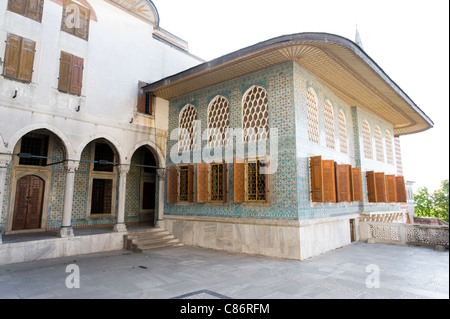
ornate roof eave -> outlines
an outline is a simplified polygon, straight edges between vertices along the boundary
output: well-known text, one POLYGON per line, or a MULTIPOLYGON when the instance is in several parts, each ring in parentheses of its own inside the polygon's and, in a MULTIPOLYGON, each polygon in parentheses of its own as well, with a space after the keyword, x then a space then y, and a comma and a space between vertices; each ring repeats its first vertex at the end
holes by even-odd
POLYGON ((357 106, 393 124, 395 136, 417 133, 431 128, 435 125, 428 116, 416 105, 358 45, 348 39, 335 35, 323 33, 298 33, 300 34, 287 35, 268 40, 223 56, 147 85, 144 90, 164 99, 168 100, 260 71, 289 62, 297 63, 315 76, 338 96, 350 106, 357 106))

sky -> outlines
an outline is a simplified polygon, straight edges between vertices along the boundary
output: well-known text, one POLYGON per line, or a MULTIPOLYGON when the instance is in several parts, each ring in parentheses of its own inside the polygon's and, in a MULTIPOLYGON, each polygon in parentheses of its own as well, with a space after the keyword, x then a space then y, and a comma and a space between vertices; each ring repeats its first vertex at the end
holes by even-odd
POLYGON ((160 17, 160 27, 176 35, 189 43, 189 52, 207 61, 268 39, 284 35, 305 32, 323 32, 339 35, 354 41, 357 25, 364 50, 434 123, 435 127, 425 132, 401 137, 403 167, 406 180, 415 182, 414 189, 425 186, 431 191, 439 188, 442 180, 449 178, 449 0, 379 0, 375 1, 361 0, 316 0, 312 1, 290 0, 269 1, 265 0, 153 0, 160 17))

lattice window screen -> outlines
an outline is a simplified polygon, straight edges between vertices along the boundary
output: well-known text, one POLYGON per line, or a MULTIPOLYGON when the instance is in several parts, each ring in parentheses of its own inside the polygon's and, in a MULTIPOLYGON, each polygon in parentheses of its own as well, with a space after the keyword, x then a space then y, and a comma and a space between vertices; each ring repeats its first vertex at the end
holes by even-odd
POLYGON ((335 137, 334 118, 334 114, 332 105, 330 101, 326 99, 324 107, 325 120, 326 142, 326 146, 331 149, 335 149, 335 137))
POLYGON ((313 88, 309 88, 307 94, 307 108, 308 128, 308 132, 309 140, 315 143, 320 144, 319 118, 318 101, 317 96, 313 88))
POLYGON ((243 128, 244 142, 255 142, 261 140, 265 140, 269 138, 269 123, 268 100, 268 96, 266 90, 263 88, 258 86, 254 86, 248 90, 243 99, 243 128))
POLYGON ((382 137, 382 133, 379 127, 380 126, 376 126, 374 130, 375 139, 376 155, 377 161, 382 162, 384 162, 384 153, 382 137))
POLYGON ((344 113, 342 109, 339 112, 339 131, 340 147, 340 151, 343 153, 348 154, 348 148, 347 131, 346 118, 344 113))
POLYGON ((189 151, 193 151, 195 147, 194 143, 195 139, 195 134, 197 115, 197 111, 194 105, 189 104, 184 107, 180 113, 179 120, 179 126, 180 130, 179 135, 179 151, 180 153, 189 151))
POLYGON ((228 145, 229 138, 229 134, 228 130, 230 125, 229 114, 229 101, 225 97, 221 96, 217 96, 210 104, 208 110, 208 147, 217 147, 224 146, 228 145))
POLYGON ((387 158, 387 163, 393 165, 394 163, 393 144, 391 135, 389 131, 390 130, 386 130, 385 137, 386 150, 387 158))
POLYGON ((364 120, 362 124, 363 141, 364 149, 364 157, 368 159, 373 159, 372 143, 371 136, 371 132, 369 123, 365 120, 364 120))

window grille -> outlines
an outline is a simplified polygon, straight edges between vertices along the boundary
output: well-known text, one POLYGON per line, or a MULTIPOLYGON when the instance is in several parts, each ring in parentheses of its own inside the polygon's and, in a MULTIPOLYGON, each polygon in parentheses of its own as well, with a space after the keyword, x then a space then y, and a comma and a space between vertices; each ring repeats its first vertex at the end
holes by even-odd
POLYGON ((180 113, 179 120, 179 126, 180 130, 179 135, 179 152, 181 153, 191 151, 193 151, 195 147, 194 143, 195 139, 195 132, 197 116, 197 111, 194 105, 188 104, 183 109, 180 113))
POLYGON ((379 127, 380 126, 376 126, 374 131, 375 139, 376 155, 377 161, 382 162, 384 162, 384 153, 382 137, 382 133, 379 127))
POLYGON ((335 136, 334 119, 334 115, 333 108, 330 101, 326 100, 324 107, 325 122, 326 142, 326 146, 331 149, 335 149, 335 136))
POLYGON ((308 128, 308 132, 309 140, 315 143, 320 144, 319 118, 318 101, 317 96, 313 88, 309 88, 307 94, 307 110, 308 128))
POLYGON ((269 138, 269 123, 268 100, 268 96, 266 90, 263 88, 258 86, 254 86, 248 90, 243 99, 243 128, 244 142, 256 142, 260 140, 265 140, 269 138))
POLYGON ((389 130, 386 130, 385 137, 386 150, 387 158, 387 163, 392 165, 394 164, 394 160, 393 147, 392 138, 390 133, 389 130))
POLYGON ((208 147, 217 147, 224 146, 228 145, 229 135, 228 129, 230 125, 229 114, 229 103, 227 99, 221 96, 217 96, 210 104, 208 110, 208 147))
POLYGON ((371 132, 369 123, 365 120, 364 120, 362 124, 363 141, 364 151, 364 157, 367 159, 373 159, 372 143, 371 136, 371 132))
POLYGON ((223 164, 221 163, 214 163, 210 165, 210 190, 211 202, 222 202, 224 198, 223 195, 224 195, 224 191, 223 186, 224 186, 223 179, 223 164))
POLYGON ((339 112, 339 131, 340 147, 340 151, 343 153, 348 154, 348 150, 347 131, 346 118, 344 113, 342 109, 339 112))
POLYGON ((188 194, 189 190, 188 183, 188 177, 189 171, 187 166, 183 166, 185 167, 180 167, 179 174, 179 201, 182 202, 188 202, 188 194))
POLYGON ((262 161, 257 159, 258 160, 247 160, 247 201, 254 202, 262 202, 266 200, 266 184, 265 175, 260 174, 260 170, 264 164, 263 165, 262 161))

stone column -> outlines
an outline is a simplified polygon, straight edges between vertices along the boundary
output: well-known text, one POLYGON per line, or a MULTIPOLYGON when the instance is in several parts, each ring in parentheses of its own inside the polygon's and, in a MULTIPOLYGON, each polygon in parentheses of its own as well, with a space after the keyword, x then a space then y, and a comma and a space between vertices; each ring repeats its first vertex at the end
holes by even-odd
POLYGON ((70 161, 66 163, 66 175, 64 195, 64 203, 62 224, 59 232, 58 236, 62 238, 69 238, 74 236, 72 225, 72 214, 73 200, 74 190, 75 176, 75 172, 78 168, 79 163, 70 161))
POLYGON ((119 186, 118 203, 117 222, 113 229, 113 231, 118 232, 125 232, 127 231, 124 220, 125 218, 125 209, 126 187, 126 180, 130 167, 128 166, 120 166, 119 171, 119 186))
POLYGON ((164 204, 164 200, 165 180, 165 174, 166 170, 164 169, 157 169, 159 188, 158 197, 158 206, 156 220, 155 227, 158 228, 164 227, 163 226, 164 204))
MULTIPOLYGON (((11 160, 12 159, 10 155, 0 155, 0 223, 2 219, 3 201, 5 189, 6 174, 7 172, 8 166, 11 160)), ((0 244, 2 244, 2 236, 0 232, 0 244)))

